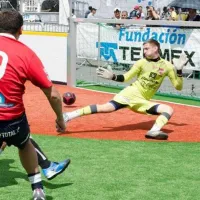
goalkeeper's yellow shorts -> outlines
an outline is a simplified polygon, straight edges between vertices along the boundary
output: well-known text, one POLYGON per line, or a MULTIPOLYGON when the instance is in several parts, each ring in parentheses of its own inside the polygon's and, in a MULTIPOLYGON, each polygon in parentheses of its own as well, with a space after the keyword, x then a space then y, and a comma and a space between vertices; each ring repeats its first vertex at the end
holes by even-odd
POLYGON ((147 100, 143 97, 137 87, 133 86, 128 86, 120 92, 114 96, 113 100, 121 104, 126 105, 127 105, 128 108, 135 112, 146 114, 150 114, 149 113, 145 112, 154 106, 159 104, 158 103, 147 100))

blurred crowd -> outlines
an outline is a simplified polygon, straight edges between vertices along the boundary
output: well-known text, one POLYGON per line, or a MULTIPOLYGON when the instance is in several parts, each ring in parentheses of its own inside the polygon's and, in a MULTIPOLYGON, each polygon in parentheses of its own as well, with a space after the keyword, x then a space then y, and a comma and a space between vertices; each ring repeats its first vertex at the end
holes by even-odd
MULTIPOLYGON (((144 8, 141 6, 136 5, 131 12, 125 11, 127 10, 122 10, 119 8, 115 8, 113 12, 113 16, 110 17, 113 19, 127 19, 146 20, 165 20, 180 21, 178 20, 185 21, 200 21, 200 15, 198 14, 196 9, 188 8, 189 9, 184 9, 172 7, 164 7, 163 10, 159 9, 156 10, 153 6, 148 6, 144 8)), ((85 18, 97 18, 96 15, 97 9, 93 8, 91 7, 93 6, 89 6, 89 7, 85 14, 85 18)))

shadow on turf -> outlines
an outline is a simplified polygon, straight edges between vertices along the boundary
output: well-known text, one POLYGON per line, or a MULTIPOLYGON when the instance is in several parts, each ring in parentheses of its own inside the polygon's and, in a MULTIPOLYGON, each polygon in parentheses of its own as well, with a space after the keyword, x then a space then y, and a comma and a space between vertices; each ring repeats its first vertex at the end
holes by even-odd
POLYGON ((49 189, 55 189, 64 187, 72 185, 74 183, 67 183, 59 184, 55 184, 51 182, 52 183, 45 181, 43 181, 44 187, 48 188, 49 189))
POLYGON ((15 167, 10 166, 10 164, 14 163, 16 161, 12 159, 0 159, 0 187, 5 187, 13 185, 18 185, 18 182, 14 179, 18 179, 19 178, 27 180, 27 175, 24 173, 18 171, 14 171, 15 167))
MULTIPOLYGON (((146 131, 150 130, 153 125, 155 122, 155 120, 149 120, 151 121, 147 121, 134 124, 128 124, 120 126, 114 127, 110 126, 106 126, 102 127, 107 129, 105 130, 101 129, 97 130, 98 129, 94 130, 92 127, 91 130, 85 130, 79 131, 73 130, 72 132, 68 131, 66 133, 62 133, 62 135, 65 134, 81 133, 92 132, 115 132, 125 130, 129 131, 130 130, 146 130, 146 131)), ((169 122, 167 123, 176 126, 184 126, 188 124, 183 123, 177 123, 169 122)), ((169 134, 170 133, 174 131, 169 129, 163 128, 162 131, 163 131, 169 134)))
MULTIPOLYGON (((15 162, 15 160, 13 159, 0 159, 0 187, 5 187, 13 185, 17 185, 19 183, 14 179, 18 179, 20 178, 25 180, 28 181, 26 173, 17 171, 13 171, 15 170, 15 167, 9 166, 15 162)), ((53 184, 55 183, 46 182, 48 181, 43 180, 44 186, 50 189, 53 189, 60 188, 72 185, 74 183, 53 184)))
MULTIPOLYGON (((0 188, 14 185, 18 185, 19 183, 14 179, 19 179, 27 180, 27 175, 24 173, 16 171, 14 171, 15 169, 15 167, 9 166, 15 162, 15 160, 13 159, 0 159, 0 188)), ((43 181, 45 187, 49 189, 53 189, 60 188, 72 185, 73 183, 55 184, 45 181, 43 181)), ((47 195, 47 200, 53 200, 53 197, 47 195)), ((30 199, 32 200, 32 198, 30 199)))
POLYGON ((63 106, 66 108, 77 108, 78 106, 66 105, 63 106))

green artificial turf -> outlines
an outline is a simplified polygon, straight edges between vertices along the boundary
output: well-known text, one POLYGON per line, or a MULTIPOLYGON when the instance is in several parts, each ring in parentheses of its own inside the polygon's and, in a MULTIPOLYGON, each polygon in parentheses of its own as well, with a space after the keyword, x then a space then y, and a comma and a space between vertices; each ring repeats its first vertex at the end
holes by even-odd
MULTIPOLYGON (((200 195, 200 191, 198 187, 200 183, 199 175, 200 157, 199 155, 200 143, 153 142, 115 141, 78 139, 55 136, 44 136, 34 135, 34 139, 38 142, 50 159, 56 161, 60 161, 66 158, 71 158, 71 163, 69 167, 63 174, 51 181, 44 180, 45 191, 49 200, 134 200, 199 200, 200 195)), ((30 200, 32 195, 29 183, 26 178, 26 174, 19 161, 16 148, 12 147, 6 149, 4 153, 0 156, 0 199, 13 200, 30 200)))

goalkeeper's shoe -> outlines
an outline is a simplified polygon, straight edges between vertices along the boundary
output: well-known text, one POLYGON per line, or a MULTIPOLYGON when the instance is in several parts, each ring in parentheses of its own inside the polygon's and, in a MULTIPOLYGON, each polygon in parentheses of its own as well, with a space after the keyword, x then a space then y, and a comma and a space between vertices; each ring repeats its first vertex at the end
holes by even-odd
POLYGON ((61 173, 67 168, 70 163, 70 159, 68 159, 62 162, 56 163, 58 162, 51 162, 51 163, 50 167, 46 168, 47 169, 42 169, 42 171, 45 177, 49 180, 53 179, 54 178, 61 173))
POLYGON ((165 133, 161 131, 148 131, 145 136, 147 139, 152 139, 163 140, 167 140, 168 138, 168 134, 165 133))
POLYGON ((45 194, 43 190, 40 188, 38 188, 34 190, 33 193, 33 200, 46 200, 45 194))

